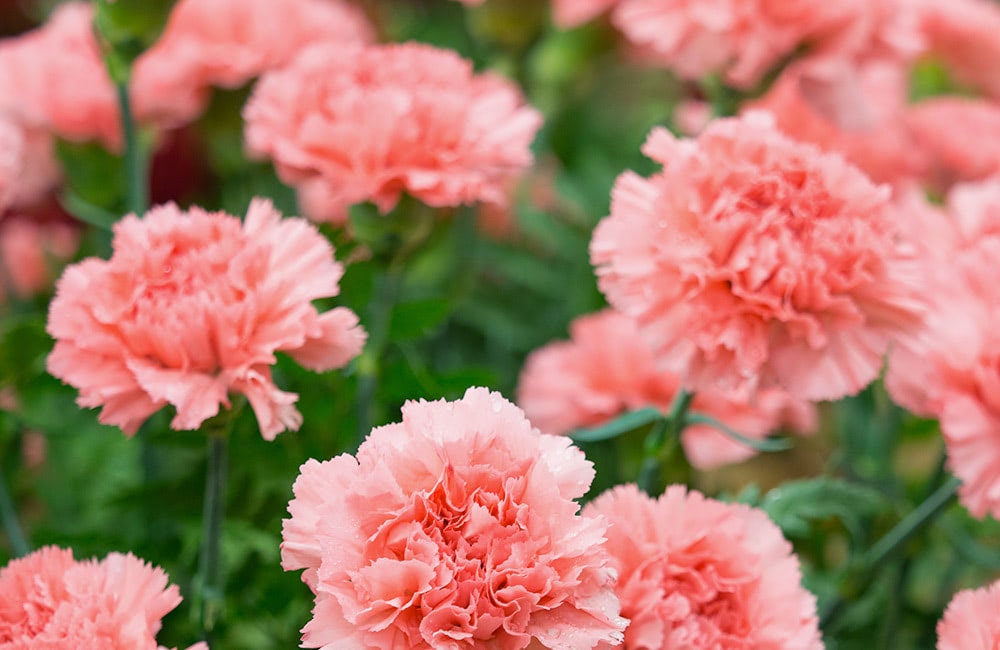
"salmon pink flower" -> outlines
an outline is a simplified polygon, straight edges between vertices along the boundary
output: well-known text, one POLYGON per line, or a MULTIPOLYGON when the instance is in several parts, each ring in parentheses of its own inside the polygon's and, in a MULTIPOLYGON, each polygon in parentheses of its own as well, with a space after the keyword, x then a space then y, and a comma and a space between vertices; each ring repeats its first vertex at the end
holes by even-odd
POLYGON ((571 29, 587 22, 608 11, 618 4, 622 0, 554 0, 552 7, 554 24, 563 29, 571 29))
POLYGON ((806 400, 836 399, 860 390, 877 376, 891 340, 918 327, 923 306, 918 293, 920 277, 910 251, 898 239, 898 217, 889 201, 889 188, 877 186, 840 157, 788 139, 776 131, 767 114, 752 113, 740 119, 715 120, 696 140, 677 140, 664 129, 654 129, 643 148, 644 153, 665 167, 647 180, 629 171, 618 178, 612 194, 611 214, 596 228, 590 248, 600 287, 613 306, 635 320, 660 367, 678 374, 687 388, 735 393, 778 386, 806 400))
POLYGON ((80 234, 78 228, 66 221, 41 219, 19 214, 11 214, 0 219, 0 294, 8 286, 14 294, 24 298, 50 289, 57 274, 57 268, 69 260, 77 250, 80 234))
POLYGON ((950 247, 940 247, 927 252, 925 285, 930 306, 924 327, 916 335, 902 340, 891 356, 885 385, 895 401, 915 413, 939 418, 948 456, 949 467, 962 481, 958 499, 975 517, 1000 516, 1000 377, 1000 336, 993 325, 1000 316, 1000 292, 995 279, 995 262, 1000 256, 1000 179, 981 184, 955 187, 949 195, 948 208, 953 234, 948 238, 950 247))
POLYGON ((682 486, 671 486, 655 501, 631 485, 623 485, 603 494, 585 507, 585 514, 603 516, 610 522, 607 544, 620 574, 616 589, 622 602, 622 615, 630 619, 622 650, 650 650, 730 648, 781 650, 822 650, 814 597, 802 587, 799 563, 777 526, 761 511, 742 505, 715 501, 682 486))
MULTIPOLYGON (((655 407, 666 413, 676 397, 681 382, 677 375, 657 368, 631 319, 610 310, 577 318, 570 326, 571 341, 552 343, 532 353, 526 361, 518 386, 518 402, 534 425, 547 433, 566 434, 577 428, 600 425, 624 412, 645 407, 655 407)), ((742 399, 712 390, 697 392, 691 405, 692 410, 710 415, 742 434, 752 438, 762 438, 785 424, 806 434, 816 428, 816 412, 811 404, 791 397, 779 388, 763 389, 749 399, 742 399)), ((755 452, 705 424, 686 427, 681 438, 688 459, 698 468, 709 469, 748 458, 755 452)))
POLYGON ((314 219, 342 222, 350 205, 371 200, 384 214, 395 205, 404 191, 434 208, 479 202, 506 203, 508 182, 532 163, 530 145, 542 119, 537 111, 525 105, 517 86, 493 74, 473 75, 472 64, 450 51, 413 43, 352 49, 334 45, 311 47, 286 68, 263 75, 245 109, 247 147, 253 155, 273 158, 280 178, 298 189, 304 212, 314 219))
MULTIPOLYGON (((14 560, 0 571, 0 650, 52 650, 98 648, 102 650, 159 650, 155 637, 161 626, 161 619, 182 601, 178 588, 168 584, 168 577, 161 569, 150 566, 132 555, 110 554, 103 560, 75 561, 71 551, 47 546, 22 559, 14 560)), ((203 643, 188 650, 208 650, 203 643)))
POLYGON ((996 37, 1000 27, 1000 8, 992 0, 950 0, 944 3, 937 0, 910 0, 911 4, 908 10, 917 16, 930 55, 944 63, 950 73, 958 80, 979 90, 995 99, 1000 98, 1000 70, 997 65, 1000 55, 1000 44, 996 37))
POLYGON ((594 475, 593 467, 567 438, 540 434, 514 405, 483 388, 472 388, 459 401, 407 402, 402 408, 402 422, 375 428, 354 456, 342 455, 322 463, 312 460, 303 465, 283 528, 282 565, 287 570, 305 569, 303 579, 317 596, 312 619, 304 629, 303 647, 499 649, 548 648, 554 650, 585 650, 603 643, 620 643, 623 627, 604 544, 605 520, 581 517, 575 500, 587 492, 594 475))
POLYGON ((343 268, 334 260, 332 247, 310 224, 299 218, 283 219, 268 200, 252 201, 243 224, 237 217, 194 208, 184 212, 172 203, 152 209, 141 219, 131 214, 116 224, 112 258, 107 261, 91 258, 67 268, 57 285, 57 294, 50 307, 48 330, 57 342, 47 362, 50 373, 81 390, 78 402, 83 407, 103 406, 100 421, 119 426, 130 436, 154 412, 169 403, 177 410, 171 426, 176 429, 195 429, 218 412, 220 404, 229 406, 229 393, 245 394, 256 415, 262 435, 269 440, 285 429, 296 429, 302 418, 293 405, 298 396, 279 390, 270 377, 275 352, 283 351, 308 368, 319 372, 342 366, 359 353, 365 339, 354 312, 341 307, 319 314, 311 301, 337 295, 343 268))
POLYGON ((1000 581, 979 589, 960 591, 953 597, 937 626, 938 641, 936 650, 992 650, 1000 646, 1000 620, 997 616, 997 612, 1000 608, 1000 581))
POLYGON ((912 105, 903 116, 906 127, 912 132, 913 152, 926 158, 931 164, 925 176, 929 185, 940 190, 945 190, 957 182, 982 180, 1000 173, 1000 107, 991 101, 942 96, 925 100, 912 105))

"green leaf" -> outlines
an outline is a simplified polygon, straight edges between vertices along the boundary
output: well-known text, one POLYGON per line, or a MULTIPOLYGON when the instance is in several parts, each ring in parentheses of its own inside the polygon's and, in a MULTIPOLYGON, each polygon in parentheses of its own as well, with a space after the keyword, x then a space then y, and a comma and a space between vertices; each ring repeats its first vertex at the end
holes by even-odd
POLYGON ((394 307, 389 328, 389 339, 396 342, 420 338, 445 320, 451 312, 451 305, 448 300, 441 298, 429 298, 431 299, 418 300, 399 304, 394 307))
POLYGON ((891 503, 883 494, 871 488, 830 477, 821 477, 812 479, 790 482, 768 492, 760 506, 782 530, 785 535, 791 537, 807 537, 814 524, 833 518, 840 520, 855 540, 863 540, 870 519, 891 509, 891 503))
POLYGON ((627 413, 601 426, 590 428, 578 429, 569 435, 575 442, 594 442, 613 439, 638 428, 649 424, 665 417, 658 409, 650 407, 627 413))

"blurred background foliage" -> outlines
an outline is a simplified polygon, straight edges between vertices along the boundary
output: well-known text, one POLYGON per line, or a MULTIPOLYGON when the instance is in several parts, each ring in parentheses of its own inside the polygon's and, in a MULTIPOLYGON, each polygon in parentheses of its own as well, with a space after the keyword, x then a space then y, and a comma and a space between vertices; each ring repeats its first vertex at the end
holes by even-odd
MULTIPOLYGON (((518 374, 527 353, 555 339, 565 339, 571 319, 604 306, 586 253, 592 229, 607 212, 612 182, 626 168, 647 175, 654 167, 638 150, 652 125, 670 125, 676 102, 692 91, 667 71, 627 62, 608 25, 598 22, 567 32, 551 27, 546 3, 535 0, 496 0, 471 10, 453 1, 369 0, 363 3, 382 29, 384 41, 419 40, 455 50, 483 69, 495 69, 519 81, 529 101, 545 113, 546 123, 535 142, 536 166, 519 189, 512 230, 495 236, 478 226, 474 207, 430 216, 409 200, 385 218, 366 205, 352 211, 351 232, 323 226, 347 268, 336 303, 354 308, 373 338, 364 354, 344 371, 316 375, 283 358, 276 369, 277 385, 299 394, 304 426, 269 443, 261 439, 249 408, 241 414, 232 438, 223 551, 226 569, 226 618, 216 648, 296 648, 313 600, 297 574, 279 568, 281 524, 299 466, 306 460, 353 452, 370 426, 397 420, 406 399, 458 398, 469 385, 487 385, 513 399, 518 374)), ((825 630, 830 650, 934 647, 934 625, 955 588, 980 584, 1000 571, 1000 524, 975 521, 953 506, 929 533, 917 536, 878 567, 864 566, 864 553, 941 481, 941 441, 935 422, 914 418, 892 404, 878 383, 856 397, 823 407, 821 433, 812 439, 796 439, 794 449, 711 472, 696 472, 675 452, 661 479, 687 482, 711 494, 763 507, 782 528, 804 561, 807 585, 819 596, 821 611, 833 612, 825 630)), ((45 374, 45 357, 53 344, 44 330, 48 295, 0 306, 0 464, 31 544, 72 547, 79 558, 126 550, 164 568, 189 598, 167 618, 159 640, 166 646, 187 645, 198 637, 189 597, 199 548, 206 457, 203 434, 169 430, 169 412, 153 417, 134 441, 96 422, 96 412, 75 407, 75 391, 45 374)), ((250 90, 216 91, 209 110, 197 123, 169 136, 152 163, 152 201, 174 200, 243 215, 251 196, 269 196, 285 214, 296 214, 294 193, 278 181, 269 163, 249 162, 243 155, 240 110, 250 90)), ((58 151, 68 182, 63 205, 89 223, 119 217, 126 201, 120 159, 97 146, 62 143, 58 151)), ((635 480, 646 430, 642 428, 611 441, 583 445, 599 468, 594 493, 616 483, 635 480)), ((1 0, 0 33, 15 34, 42 20, 54 3, 1 0)), ((78 258, 109 253, 109 233, 90 227, 78 258)), ((924 66, 914 86, 929 94, 947 85, 939 69, 924 66)), ((13 554, 6 537, 0 537, 0 565, 13 554)))

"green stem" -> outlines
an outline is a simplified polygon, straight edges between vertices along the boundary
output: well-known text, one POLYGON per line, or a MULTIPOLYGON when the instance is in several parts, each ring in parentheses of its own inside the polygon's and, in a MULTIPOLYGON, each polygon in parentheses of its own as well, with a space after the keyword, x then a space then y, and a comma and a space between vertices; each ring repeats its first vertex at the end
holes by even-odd
POLYGON ((358 364, 358 387, 357 391, 358 421, 357 438, 358 444, 367 436, 376 420, 375 406, 378 385, 381 373, 381 364, 388 341, 388 336, 393 310, 399 294, 402 281, 402 273, 392 263, 379 280, 379 285, 376 289, 376 298, 370 305, 369 342, 358 364))
POLYGON ((149 206, 148 189, 148 177, 147 162, 141 146, 130 102, 127 82, 123 82, 116 85, 124 143, 124 160, 127 184, 127 200, 126 207, 128 212, 141 216, 146 212, 149 206))
POLYGON ((222 616, 222 609, 224 602, 224 575, 221 554, 221 537, 225 506, 225 491, 228 461, 227 456, 228 430, 208 432, 208 457, 203 518, 203 536, 197 583, 203 639, 211 645, 213 633, 222 616))
POLYGON ((30 552, 30 545, 25 536, 21 527, 15 506, 6 486, 6 480, 0 467, 0 517, 2 517, 4 528, 13 552, 16 557, 22 557, 30 552))
POLYGON ((713 428, 739 443, 758 451, 765 452, 775 452, 788 450, 793 446, 788 438, 758 439, 749 438, 739 433, 720 421, 706 414, 698 413, 690 413, 686 419, 686 425, 703 424, 713 428))
POLYGON ((676 396, 669 412, 665 418, 656 422, 650 431, 644 443, 644 457, 637 480, 637 486, 652 497, 657 490, 663 462, 665 446, 668 441, 677 442, 680 434, 687 425, 690 406, 694 398, 694 393, 681 389, 676 396))

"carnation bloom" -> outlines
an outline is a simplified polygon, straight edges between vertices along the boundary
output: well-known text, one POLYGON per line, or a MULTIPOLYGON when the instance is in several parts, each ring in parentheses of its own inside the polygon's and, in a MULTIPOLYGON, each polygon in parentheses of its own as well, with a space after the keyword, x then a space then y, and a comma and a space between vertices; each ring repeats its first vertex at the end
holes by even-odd
POLYGON ((586 23, 616 6, 622 0, 553 0, 552 10, 554 23, 562 29, 569 29, 586 23))
POLYGON ((1000 98, 1000 68, 996 65, 1000 57, 1000 41, 995 37, 1000 29, 1000 8, 992 0, 910 0, 911 4, 908 11, 917 15, 930 54, 943 61, 955 78, 978 89, 995 98, 1000 98))
POLYGON ((679 485, 671 486, 655 501, 631 485, 623 485, 603 494, 585 507, 585 514, 606 517, 609 523, 607 544, 620 574, 616 589, 622 604, 622 615, 630 619, 621 648, 628 650, 670 650, 676 648, 762 650, 822 650, 814 597, 802 587, 799 563, 777 526, 761 511, 742 505, 715 501, 679 485))
POLYGON ((929 184, 939 189, 946 189, 956 182, 981 180, 1000 172, 1000 107, 990 101, 953 97, 939 97, 922 101, 909 108, 904 117, 906 125, 913 134, 914 151, 932 163, 926 175, 929 184))
MULTIPOLYGON (((110 554, 103 560, 74 561, 72 551, 47 546, 0 569, 0 650, 64 650, 68 649, 135 650, 158 650, 155 637, 161 626, 161 619, 182 601, 178 588, 168 584, 168 577, 161 569, 150 566, 132 555, 110 554)), ((189 650, 208 650, 204 644, 198 644, 189 650)))
MULTIPOLYGON (((180 0, 173 9, 161 38, 137 63, 138 99, 171 91, 194 94, 191 104, 196 109, 203 103, 209 86, 239 87, 266 71, 285 65, 304 47, 319 42, 358 44, 373 42, 375 37, 373 29, 361 10, 342 0, 180 0)), ((156 111, 154 106, 145 112, 156 111)))
POLYGON ((316 46, 307 50, 288 67, 263 75, 245 109, 247 147, 252 155, 272 157, 280 177, 297 188, 306 215, 319 220, 343 221, 350 205, 367 200, 376 204, 383 213, 391 209, 404 191, 433 207, 455 206, 481 201, 505 204, 507 183, 533 162, 529 147, 541 120, 539 113, 526 105, 514 84, 492 74, 473 75, 472 64, 450 51, 413 43, 363 48, 316 46))
POLYGON ((359 353, 365 338, 354 312, 341 307, 319 314, 311 301, 336 295, 343 268, 334 260, 332 247, 308 222, 298 218, 283 219, 268 200, 254 199, 243 223, 234 216, 194 208, 184 212, 171 203, 150 210, 142 220, 131 214, 116 224, 111 260, 91 258, 67 268, 58 283, 56 296, 50 307, 48 330, 57 342, 48 360, 49 372, 81 390, 78 402, 83 407, 103 407, 100 419, 132 435, 146 418, 168 403, 175 407, 174 429, 195 429, 218 412, 220 404, 229 406, 229 392, 244 394, 254 409, 262 435, 270 440, 286 428, 296 429, 302 418, 293 405, 298 396, 278 390, 270 377, 275 352, 282 350, 306 367, 319 372, 342 366, 359 353))
POLYGON ((889 201, 889 188, 876 186, 842 158, 793 141, 778 133, 766 114, 751 113, 740 119, 715 120, 696 140, 677 140, 664 129, 653 129, 642 151, 665 168, 647 179, 628 171, 618 178, 612 194, 611 215, 597 225, 590 248, 601 289, 613 306, 634 319, 661 367, 679 374, 687 388, 736 392, 778 386, 806 400, 836 399, 858 391, 877 376, 890 341, 917 326, 923 305, 918 298, 919 274, 912 270, 908 252, 897 240, 897 217, 889 201))
POLYGON ((282 565, 287 570, 305 569, 303 579, 317 596, 312 621, 304 628, 303 648, 468 648, 582 650, 621 641, 625 621, 618 617, 618 603, 612 588, 614 577, 604 545, 605 520, 581 517, 575 500, 587 492, 594 475, 592 466, 567 438, 540 434, 517 407, 484 388, 470 388, 459 401, 407 402, 402 408, 402 422, 375 428, 359 449, 356 458, 346 454, 321 463, 312 459, 302 466, 283 528, 282 565))
POLYGON ((14 214, 0 218, 0 296, 7 286, 18 296, 25 298, 50 288, 56 276, 55 267, 71 258, 77 249, 79 241, 79 230, 67 221, 38 219, 28 215, 14 214))
MULTIPOLYGON (((576 319, 570 326, 571 341, 552 343, 532 353, 526 361, 518 386, 518 402, 534 425, 547 433, 566 434, 577 428, 599 425, 624 412, 650 406, 668 411, 678 392, 680 381, 676 374, 657 369, 632 320, 610 309, 576 319)), ((816 411, 809 403, 794 399, 780 389, 764 389, 750 399, 740 399, 712 390, 697 393, 691 406, 692 410, 710 415, 742 434, 754 438, 761 438, 785 424, 804 432, 811 432, 816 426, 816 411)), ((735 441, 709 426, 695 425, 684 429, 681 440, 688 458, 697 468, 708 469, 753 456, 754 449, 735 441)))
POLYGON ((784 71, 761 98, 745 104, 745 110, 766 110, 774 116, 777 128, 793 139, 815 145, 825 151, 838 152, 876 181, 900 185, 926 176, 930 163, 922 151, 918 150, 911 132, 903 122, 908 92, 908 70, 892 63, 873 62, 853 70, 854 79, 840 83, 816 79, 817 68, 806 65, 793 65, 784 71))
POLYGON ((993 650, 1000 646, 1000 618, 996 615, 1000 608, 1000 582, 996 582, 988 586, 978 589, 960 591, 953 597, 937 627, 938 641, 937 650, 993 650))
POLYGON ((959 491, 960 502, 977 518, 990 514, 1000 518, 1000 371, 1000 334, 993 325, 1000 316, 1000 290, 995 279, 995 262, 1000 256, 1000 179, 976 186, 957 186, 948 197, 954 235, 948 238, 953 248, 940 247, 927 254, 925 283, 930 305, 925 325, 915 336, 902 340, 890 359, 886 385, 895 402, 916 413, 939 418, 948 454, 949 468, 963 481, 959 491))
POLYGON ((723 73, 728 83, 741 88, 752 87, 772 68, 807 43, 824 57, 860 59, 870 56, 907 55, 915 49, 916 29, 900 23, 902 12, 897 0, 849 0, 823 4, 812 0, 722 0, 621 0, 613 14, 613 22, 633 43, 649 50, 653 56, 685 78, 697 79, 712 73, 723 73))

